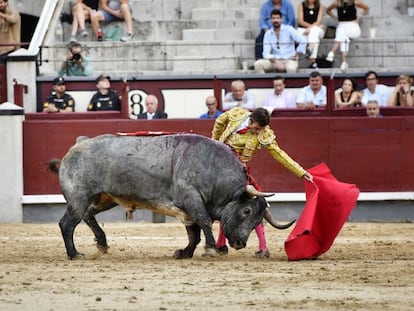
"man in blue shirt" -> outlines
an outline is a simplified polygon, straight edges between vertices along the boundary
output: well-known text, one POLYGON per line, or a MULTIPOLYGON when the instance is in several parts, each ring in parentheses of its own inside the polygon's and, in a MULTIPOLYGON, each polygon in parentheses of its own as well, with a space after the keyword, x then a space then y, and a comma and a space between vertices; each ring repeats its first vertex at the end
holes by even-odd
POLYGON ((266 0, 261 7, 259 21, 260 33, 256 39, 255 54, 256 60, 262 58, 263 45, 263 41, 264 35, 269 29, 273 28, 271 20, 271 12, 276 9, 282 12, 283 19, 281 23, 295 27, 296 25, 296 21, 295 12, 292 3, 288 0, 266 0))
POLYGON ((278 10, 273 10, 271 13, 271 19, 273 27, 265 33, 263 44, 263 58, 256 61, 254 66, 257 73, 262 73, 274 71, 292 73, 296 72, 298 65, 298 53, 306 54, 307 40, 296 31, 296 29, 289 25, 282 24, 283 13, 278 10), (295 43, 299 44, 295 50, 295 43))
POLYGON ((217 104, 217 99, 213 96, 208 96, 206 99, 206 105, 208 110, 207 113, 200 115, 200 119, 216 119, 219 115, 223 114, 221 113, 223 112, 217 109, 218 102, 217 104))

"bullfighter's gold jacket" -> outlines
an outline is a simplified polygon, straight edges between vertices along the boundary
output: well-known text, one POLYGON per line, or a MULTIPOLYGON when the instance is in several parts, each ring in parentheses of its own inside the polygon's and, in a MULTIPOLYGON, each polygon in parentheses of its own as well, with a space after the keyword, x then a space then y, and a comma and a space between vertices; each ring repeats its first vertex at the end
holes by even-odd
POLYGON ((250 131, 243 134, 238 134, 237 130, 240 126, 250 115, 249 111, 241 107, 237 107, 225 112, 218 117, 215 122, 212 133, 212 138, 220 141, 232 147, 240 157, 241 161, 245 164, 263 147, 267 148, 272 157, 278 161, 282 165, 298 177, 302 177, 306 172, 303 168, 278 146, 274 132, 268 125, 257 135, 250 131))

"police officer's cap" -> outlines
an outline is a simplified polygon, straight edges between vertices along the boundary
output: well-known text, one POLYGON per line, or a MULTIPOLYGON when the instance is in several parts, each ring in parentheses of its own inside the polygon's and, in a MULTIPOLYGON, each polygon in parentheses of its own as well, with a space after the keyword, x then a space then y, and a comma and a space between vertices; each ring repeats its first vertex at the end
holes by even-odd
POLYGON ((64 85, 65 83, 65 82, 64 78, 60 76, 60 77, 55 78, 53 81, 53 85, 64 85))
POLYGON ((97 83, 105 79, 106 79, 110 80, 110 76, 109 76, 106 74, 102 74, 98 76, 96 80, 96 84, 97 83))

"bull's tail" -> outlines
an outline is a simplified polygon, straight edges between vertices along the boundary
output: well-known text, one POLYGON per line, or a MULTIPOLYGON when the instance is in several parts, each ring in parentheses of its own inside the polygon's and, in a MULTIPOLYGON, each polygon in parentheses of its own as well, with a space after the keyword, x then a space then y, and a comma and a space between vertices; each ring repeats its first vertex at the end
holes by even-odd
POLYGON ((57 175, 58 175, 61 161, 60 159, 52 159, 47 163, 48 167, 48 170, 53 173, 57 175))

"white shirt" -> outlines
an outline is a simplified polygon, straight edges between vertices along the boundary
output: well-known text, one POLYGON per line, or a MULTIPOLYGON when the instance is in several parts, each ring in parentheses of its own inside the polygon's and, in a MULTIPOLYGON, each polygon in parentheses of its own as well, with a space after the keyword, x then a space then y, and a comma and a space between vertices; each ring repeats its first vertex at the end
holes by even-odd
POLYGON ((147 112, 147 118, 148 120, 152 120, 155 114, 156 113, 151 113, 147 112))
POLYGON ((384 107, 387 106, 387 102, 389 97, 390 97, 391 93, 390 89, 385 85, 381 84, 377 84, 374 93, 371 93, 369 89, 365 88, 363 91, 362 103, 365 107, 367 103, 367 102, 371 100, 376 100, 380 106, 384 107))
POLYGON ((296 102, 304 104, 308 102, 312 102, 316 106, 325 106, 327 102, 327 95, 326 86, 322 85, 321 88, 318 93, 314 94, 314 93, 309 85, 307 86, 306 86, 301 89, 297 99, 296 102))
POLYGON ((296 102, 293 93, 285 89, 284 89, 281 94, 277 95, 274 90, 267 94, 263 102, 262 106, 268 110, 270 112, 271 112, 276 108, 297 108, 296 102))
POLYGON ((280 28, 279 37, 278 39, 273 27, 266 32, 265 33, 263 41, 263 58, 266 59, 274 58, 277 59, 289 59, 293 57, 297 52, 304 54, 306 53, 307 40, 301 35, 291 26, 282 24, 280 28), (298 46, 295 51, 295 43, 298 43, 298 46))
MULTIPOLYGON (((254 97, 253 93, 252 93, 248 90, 246 90, 243 95, 242 100, 244 103, 240 106, 246 109, 252 110, 255 108, 254 97)), ((238 102, 234 97, 232 92, 228 92, 225 96, 224 101, 223 99, 222 106, 223 110, 228 110, 237 106, 238 106, 238 102), (230 101, 225 101, 226 99, 230 99, 230 101)))

